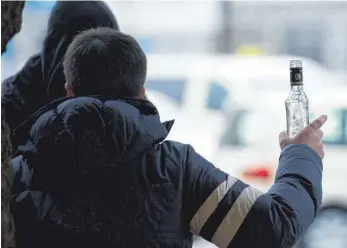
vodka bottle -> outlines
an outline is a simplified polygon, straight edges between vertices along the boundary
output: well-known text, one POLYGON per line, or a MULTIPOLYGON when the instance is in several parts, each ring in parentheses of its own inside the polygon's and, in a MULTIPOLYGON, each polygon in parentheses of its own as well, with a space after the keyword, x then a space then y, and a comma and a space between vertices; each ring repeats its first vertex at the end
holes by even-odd
POLYGON ((302 129, 309 124, 309 102, 307 97, 303 89, 303 73, 302 64, 301 60, 292 60, 290 63, 290 85, 291 89, 289 95, 285 101, 286 114, 287 128, 287 132, 290 137, 294 136, 302 129))

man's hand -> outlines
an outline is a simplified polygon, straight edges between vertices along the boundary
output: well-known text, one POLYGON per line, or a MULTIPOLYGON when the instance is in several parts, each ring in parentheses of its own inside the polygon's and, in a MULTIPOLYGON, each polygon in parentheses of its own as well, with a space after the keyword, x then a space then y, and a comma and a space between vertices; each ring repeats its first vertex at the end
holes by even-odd
POLYGON ((305 144, 309 146, 314 150, 316 151, 319 156, 323 159, 325 154, 323 148, 323 144, 322 146, 321 140, 323 136, 323 132, 320 129, 327 120, 327 115, 323 115, 316 119, 298 133, 295 137, 291 138, 286 134, 288 133, 284 131, 280 133, 279 137, 279 141, 281 150, 283 150, 287 145, 292 144, 305 144))

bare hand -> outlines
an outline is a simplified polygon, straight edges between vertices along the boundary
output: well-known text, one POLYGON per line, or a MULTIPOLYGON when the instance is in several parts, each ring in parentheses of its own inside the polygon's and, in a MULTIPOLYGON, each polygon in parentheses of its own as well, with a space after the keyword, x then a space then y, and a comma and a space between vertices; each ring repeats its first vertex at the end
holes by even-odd
POLYGON ((283 150, 287 145, 292 144, 305 144, 309 146, 314 150, 316 151, 319 156, 323 159, 325 155, 321 141, 322 137, 323 137, 323 133, 320 129, 327 120, 327 115, 323 115, 316 119, 303 129, 295 136, 292 138, 289 137, 285 131, 280 133, 279 137, 279 141, 281 150, 283 150))

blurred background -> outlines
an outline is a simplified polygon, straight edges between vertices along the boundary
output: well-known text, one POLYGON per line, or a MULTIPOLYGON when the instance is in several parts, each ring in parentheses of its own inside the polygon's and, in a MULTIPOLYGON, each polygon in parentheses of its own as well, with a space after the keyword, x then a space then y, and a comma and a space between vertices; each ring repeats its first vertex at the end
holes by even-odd
MULTIPOLYGON (((112 8, 123 32, 134 35, 148 56, 148 74, 147 81, 148 97, 158 107, 162 120, 177 119, 168 138, 192 144, 195 149, 221 169, 265 191, 270 187, 273 182, 279 154, 278 133, 285 129, 286 124, 284 102, 290 90, 289 77, 289 63, 291 59, 303 60, 304 89, 310 101, 310 109, 312 117, 325 113, 329 115, 329 120, 324 128, 326 149, 323 180, 324 200, 322 211, 313 225, 297 246, 304 248, 322 247, 347 248, 347 1, 290 1, 251 1, 108 1, 108 5, 112 8)), ((24 11, 22 30, 11 42, 1 60, 1 76, 2 80, 18 71, 30 56, 40 51, 44 37, 49 13, 55 1, 27 1, 24 11)), ((197 237, 195 247, 214 247, 197 237)))

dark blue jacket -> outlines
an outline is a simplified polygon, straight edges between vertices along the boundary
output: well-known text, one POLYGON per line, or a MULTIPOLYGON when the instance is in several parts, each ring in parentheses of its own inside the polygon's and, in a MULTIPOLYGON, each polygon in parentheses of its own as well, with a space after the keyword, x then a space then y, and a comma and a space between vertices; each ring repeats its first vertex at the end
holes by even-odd
POLYGON ((312 222, 321 203, 322 193, 322 161, 312 149, 304 145, 290 145, 282 152, 274 185, 268 192, 264 193, 221 171, 194 151, 191 146, 172 141, 164 141, 174 122, 161 123, 157 110, 149 101, 143 100, 78 97, 79 98, 57 100, 39 111, 14 132, 19 144, 18 156, 12 160, 15 173, 11 210, 15 219, 17 248, 71 248, 82 247, 86 248, 135 247, 175 248, 192 247, 192 234, 199 235, 220 247, 247 248, 259 247, 266 248, 291 247, 312 222))

